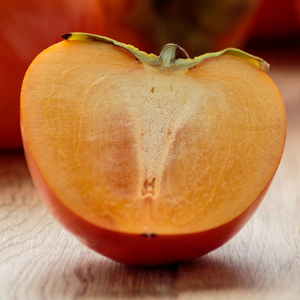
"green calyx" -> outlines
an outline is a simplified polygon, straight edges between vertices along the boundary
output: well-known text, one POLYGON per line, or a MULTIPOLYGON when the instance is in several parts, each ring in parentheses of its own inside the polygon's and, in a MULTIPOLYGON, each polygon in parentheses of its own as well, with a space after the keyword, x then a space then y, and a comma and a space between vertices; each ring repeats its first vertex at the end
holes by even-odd
POLYGON ((267 62, 260 58, 247 53, 241 50, 233 48, 228 48, 218 52, 211 53, 207 53, 203 55, 198 56, 192 59, 188 57, 188 56, 184 49, 175 44, 168 44, 163 47, 159 56, 152 54, 148 54, 130 45, 127 45, 106 37, 91 34, 83 33, 70 33, 62 35, 65 40, 84 41, 96 41, 120 47, 127 50, 133 54, 138 60, 149 65, 158 67, 178 69, 188 69, 193 67, 197 65, 206 59, 211 58, 218 57, 224 55, 229 55, 241 58, 246 61, 254 65, 262 70, 266 72, 268 71, 270 66, 267 62), (182 54, 187 58, 178 58, 178 53, 182 54))

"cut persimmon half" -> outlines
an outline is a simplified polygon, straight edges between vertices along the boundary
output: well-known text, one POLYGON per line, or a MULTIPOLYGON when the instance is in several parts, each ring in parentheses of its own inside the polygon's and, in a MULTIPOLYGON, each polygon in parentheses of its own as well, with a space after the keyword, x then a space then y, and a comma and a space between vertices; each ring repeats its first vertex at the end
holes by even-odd
POLYGON ((166 45, 159 56, 142 52, 135 48, 104 37, 80 33, 62 35, 65 40, 46 49, 33 61, 24 78, 21 95, 21 126, 25 152, 32 178, 46 205, 59 222, 90 248, 116 261, 137 265, 164 264, 197 258, 221 246, 238 232, 256 210, 267 190, 280 162, 285 143, 286 129, 286 117, 284 104, 278 89, 265 72, 269 65, 261 59, 236 49, 228 49, 190 59, 184 50, 173 44, 166 45))

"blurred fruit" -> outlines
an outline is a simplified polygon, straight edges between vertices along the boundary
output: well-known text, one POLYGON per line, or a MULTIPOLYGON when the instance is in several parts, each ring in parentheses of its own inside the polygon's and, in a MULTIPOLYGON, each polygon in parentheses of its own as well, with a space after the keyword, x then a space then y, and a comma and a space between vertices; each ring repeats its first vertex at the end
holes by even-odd
POLYGON ((261 0, 255 20, 253 28, 250 36, 250 40, 253 41, 261 42, 266 44, 270 41, 274 42, 278 41, 278 43, 286 41, 298 35, 299 37, 300 29, 300 23, 297 19, 297 6, 300 10, 300 0, 261 0))
MULTIPOLYGON (((150 46, 147 41, 147 37, 143 36, 143 32, 137 27, 133 26, 130 22, 132 12, 139 3, 143 5, 147 5, 149 0, 137 1, 139 0, 98 0, 101 4, 105 17, 105 36, 119 41, 124 43, 133 45, 138 48, 145 51, 150 51, 150 46)), ((153 26, 150 23, 149 26, 153 26)), ((147 17, 144 15, 145 19, 147 17)))
POLYGON ((194 60, 177 58, 180 51, 181 57, 185 56, 184 50, 174 44, 165 46, 159 57, 141 52, 135 48, 101 37, 82 34, 63 35, 67 40, 54 45, 41 53, 33 62, 27 72, 23 83, 21 97, 21 121, 25 153, 34 182, 47 206, 54 216, 84 244, 104 255, 120 262, 138 265, 162 264, 191 259, 201 256, 219 247, 236 234, 254 213, 264 196, 278 167, 285 143, 286 125, 285 107, 278 89, 264 71, 269 67, 264 61, 236 49, 203 55, 194 60))
POLYGON ((227 47, 236 47, 241 48, 247 39, 250 32, 258 4, 259 0, 151 0, 99 0, 103 5, 106 17, 106 36, 128 44, 134 45, 141 50, 158 54, 163 45, 167 43, 176 43, 185 49, 193 57, 207 52, 220 50, 227 47))
POLYGON ((299 26, 299 32, 300 30, 300 1, 298 0, 293 0, 294 4, 294 9, 296 13, 297 18, 299 26))
POLYGON ((20 130, 19 100, 22 81, 26 70, 36 55, 46 48, 60 40, 60 35, 70 31, 80 31, 103 34, 103 19, 99 1, 94 0, 10 0, 0 0, 0 98, 0 149, 8 149, 21 147, 22 145, 20 130))

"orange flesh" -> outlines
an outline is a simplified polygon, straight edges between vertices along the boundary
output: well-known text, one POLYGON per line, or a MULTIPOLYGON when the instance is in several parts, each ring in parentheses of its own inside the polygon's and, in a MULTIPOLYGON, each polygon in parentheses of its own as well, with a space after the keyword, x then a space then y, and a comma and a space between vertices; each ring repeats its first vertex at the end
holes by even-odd
POLYGON ((230 56, 208 59, 191 70, 170 70, 152 67, 137 61, 129 52, 117 47, 97 42, 64 41, 51 47, 36 58, 26 74, 22 90, 21 115, 22 123, 29 150, 46 183, 64 205, 77 215, 97 226, 115 231, 137 234, 176 234, 193 233, 211 229, 226 223, 243 213, 260 195, 274 174, 280 161, 285 139, 286 124, 284 104, 276 87, 264 72, 239 58, 230 56))

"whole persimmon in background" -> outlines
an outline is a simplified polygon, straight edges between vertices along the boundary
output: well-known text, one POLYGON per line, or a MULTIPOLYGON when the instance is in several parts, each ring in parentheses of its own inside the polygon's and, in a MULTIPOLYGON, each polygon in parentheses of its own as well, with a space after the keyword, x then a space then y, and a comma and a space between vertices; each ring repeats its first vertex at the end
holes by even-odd
POLYGON ((300 1, 298 0, 294 0, 294 6, 296 13, 299 26, 300 29, 300 1))
POLYGON ((267 62, 234 48, 189 59, 177 58, 187 55, 183 49, 173 44, 166 45, 159 56, 149 55, 134 48, 103 37, 76 33, 63 35, 66 40, 52 46, 38 55, 29 68, 24 78, 21 95, 21 122, 25 153, 33 180, 46 205, 56 218, 82 242, 99 253, 120 262, 138 265, 149 265, 170 263, 199 257, 221 246, 238 232, 256 210, 269 187, 279 164, 285 143, 286 127, 285 107, 278 89, 264 71, 268 69, 267 62))
POLYGON ((141 50, 158 54, 162 47, 167 43, 175 43, 181 45, 189 54, 192 57, 208 52, 221 50, 228 47, 236 47, 241 48, 247 40, 250 33, 260 0, 150 0, 99 0, 103 6, 106 18, 106 30, 105 35, 121 42, 134 45, 141 50))
POLYGON ((0 149, 8 149, 21 147, 22 145, 20 130, 20 120, 19 107, 20 91, 23 78, 26 70, 36 55, 54 43, 60 41, 60 35, 69 31, 81 31, 99 34, 103 34, 103 19, 100 2, 96 0, 11 0, 1 0, 0 3, 0 149))
POLYGON ((266 44, 270 42, 273 44, 283 44, 283 47, 285 42, 290 42, 296 37, 300 37, 300 0, 261 0, 258 9, 254 24, 249 37, 250 42, 257 43, 261 43, 266 44))

